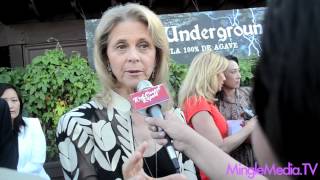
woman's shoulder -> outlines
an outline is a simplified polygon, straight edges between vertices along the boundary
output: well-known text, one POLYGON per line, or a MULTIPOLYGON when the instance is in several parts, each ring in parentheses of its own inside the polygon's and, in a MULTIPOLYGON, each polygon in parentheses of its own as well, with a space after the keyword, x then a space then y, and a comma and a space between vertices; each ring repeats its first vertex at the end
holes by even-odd
POLYGON ((25 122, 27 126, 34 125, 40 125, 40 121, 39 118, 33 117, 22 117, 23 121, 25 122))
POLYGON ((184 104, 195 104, 204 103, 208 103, 208 102, 205 97, 201 96, 194 96, 196 95, 188 97, 187 97, 185 101, 184 100, 184 104))
POLYGON ((80 113, 80 114, 84 113, 88 113, 93 112, 97 110, 103 110, 104 107, 98 102, 93 100, 91 101, 90 101, 79 106, 72 109, 66 113, 65 112, 64 116, 69 115, 67 116, 72 116, 80 113))
POLYGON ((185 102, 182 108, 185 115, 188 121, 189 120, 193 117, 193 116, 201 111, 206 111, 211 112, 213 107, 214 107, 214 104, 207 100, 205 97, 201 96, 200 97, 194 96, 192 96, 188 99, 190 100, 185 101, 185 102))
POLYGON ((250 96, 252 91, 252 87, 248 86, 243 86, 239 88, 238 87, 238 91, 240 95, 250 96))
POLYGON ((43 136, 43 132, 42 127, 40 121, 40 119, 35 117, 22 117, 23 121, 24 121, 26 126, 21 127, 22 129, 21 133, 24 134, 24 133, 26 134, 30 134, 32 136, 38 138, 36 137, 43 136))
POLYGON ((83 126, 90 125, 91 124, 94 118, 97 114, 101 114, 103 113, 98 113, 98 111, 102 111, 104 108, 101 104, 96 101, 93 100, 74 108, 60 117, 57 129, 60 134, 62 130, 66 129, 70 126, 71 127, 75 126, 75 124, 78 124, 80 128, 81 127, 83 126))
POLYGON ((245 87, 240 87, 238 90, 238 95, 237 95, 239 100, 238 100, 242 107, 243 106, 249 106, 251 104, 251 100, 252 88, 247 86, 245 87))

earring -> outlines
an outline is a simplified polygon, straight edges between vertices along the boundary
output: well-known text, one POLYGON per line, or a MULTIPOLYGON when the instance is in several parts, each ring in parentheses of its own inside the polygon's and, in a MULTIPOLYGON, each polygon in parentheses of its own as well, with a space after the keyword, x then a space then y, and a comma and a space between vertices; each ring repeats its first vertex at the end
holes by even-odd
POLYGON ((112 72, 112 70, 110 64, 107 64, 107 70, 108 72, 112 72))
POLYGON ((151 80, 154 81, 155 79, 155 71, 153 71, 151 75, 151 80))

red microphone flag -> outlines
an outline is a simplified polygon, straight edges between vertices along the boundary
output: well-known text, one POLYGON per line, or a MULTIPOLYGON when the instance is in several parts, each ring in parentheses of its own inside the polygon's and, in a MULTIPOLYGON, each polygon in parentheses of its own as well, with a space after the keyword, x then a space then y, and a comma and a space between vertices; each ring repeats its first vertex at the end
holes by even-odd
POLYGON ((130 97, 131 103, 134 109, 138 111, 138 110, 142 110, 157 104, 160 104, 164 102, 169 100, 169 95, 166 89, 163 84, 158 84, 160 85, 153 86, 142 90, 135 93, 130 94, 130 97))

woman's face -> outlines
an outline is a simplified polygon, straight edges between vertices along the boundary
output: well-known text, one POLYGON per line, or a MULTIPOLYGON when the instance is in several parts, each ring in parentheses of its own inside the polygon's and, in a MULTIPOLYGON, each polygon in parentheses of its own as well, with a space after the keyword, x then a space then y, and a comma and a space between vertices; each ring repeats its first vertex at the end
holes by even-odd
POLYGON ((127 20, 116 25, 110 33, 108 41, 107 54, 113 74, 114 74, 118 82, 117 81, 118 88, 131 89, 135 88, 140 80, 148 80, 152 73, 155 67, 156 59, 156 49, 154 45, 153 41, 149 32, 146 25, 138 21, 131 20, 127 20))
POLYGON ((20 111, 20 102, 17 94, 15 90, 10 88, 10 89, 5 90, 1 97, 2 98, 6 100, 8 104, 10 109, 11 119, 13 120, 19 115, 20 111))
POLYGON ((226 78, 223 72, 222 73, 218 73, 217 78, 218 76, 218 91, 221 91, 222 88, 226 79, 226 78))
POLYGON ((226 79, 224 83, 224 87, 232 89, 239 88, 240 86, 240 82, 241 78, 240 69, 237 63, 233 61, 229 60, 229 64, 225 72, 224 72, 226 79))

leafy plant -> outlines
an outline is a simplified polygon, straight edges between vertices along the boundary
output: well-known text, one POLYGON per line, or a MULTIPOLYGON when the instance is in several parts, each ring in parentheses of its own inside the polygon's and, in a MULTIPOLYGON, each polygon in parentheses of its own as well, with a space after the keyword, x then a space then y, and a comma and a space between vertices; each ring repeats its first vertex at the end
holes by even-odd
POLYGON ((0 82, 5 83, 7 83, 15 85, 16 88, 17 86, 17 89, 21 89, 20 88, 23 83, 23 76, 25 72, 25 69, 21 68, 17 68, 13 69, 4 67, 0 67, 0 82))
POLYGON ((241 77, 241 86, 251 86, 252 84, 253 75, 257 60, 256 58, 249 58, 245 59, 240 59, 239 62, 241 77))
POLYGON ((177 106, 178 99, 178 95, 179 89, 184 79, 188 69, 188 66, 184 64, 178 64, 171 60, 169 68, 170 74, 169 73, 170 77, 169 79, 170 85, 170 91, 173 96, 175 103, 177 106))
POLYGON ((75 53, 68 58, 61 49, 47 50, 43 55, 37 57, 22 71, 16 69, 9 71, 8 69, 0 71, 7 73, 1 73, 1 78, 10 83, 20 88, 24 101, 25 109, 29 116, 38 117, 41 121, 47 140, 47 157, 49 161, 57 158, 58 153, 55 141, 55 133, 57 124, 60 117, 69 110, 89 100, 95 93, 98 88, 97 79, 94 71, 89 66, 86 59, 80 57, 80 55, 75 53))

